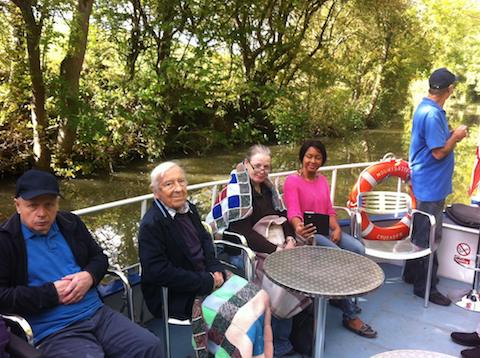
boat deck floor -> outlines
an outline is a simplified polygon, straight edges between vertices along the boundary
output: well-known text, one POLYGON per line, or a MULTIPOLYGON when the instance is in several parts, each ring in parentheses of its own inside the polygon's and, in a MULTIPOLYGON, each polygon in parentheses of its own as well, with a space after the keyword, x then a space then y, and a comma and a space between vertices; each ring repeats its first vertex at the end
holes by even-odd
MULTIPOLYGON (((327 314, 325 348, 325 358, 357 358, 370 357, 381 352, 399 349, 417 349, 438 352, 460 357, 460 351, 466 348, 452 342, 449 335, 453 331, 473 332, 480 321, 480 314, 462 309, 453 304, 447 308, 430 303, 428 308, 424 308, 422 299, 413 295, 412 286, 403 282, 401 278, 401 267, 390 264, 381 264, 386 276, 384 284, 378 290, 358 299, 362 310, 360 317, 378 331, 378 337, 374 339, 363 338, 345 329, 342 325, 342 312, 331 305, 327 305, 327 314)), ((173 358, 195 357, 191 345, 191 327, 170 326, 172 353, 173 358)), ((456 296, 470 288, 468 284, 449 279, 441 278, 437 288, 443 293, 456 296)), ((161 337, 163 325, 161 320, 154 320, 147 323, 147 327, 161 337)), ((297 358, 302 355, 291 356, 297 358)))

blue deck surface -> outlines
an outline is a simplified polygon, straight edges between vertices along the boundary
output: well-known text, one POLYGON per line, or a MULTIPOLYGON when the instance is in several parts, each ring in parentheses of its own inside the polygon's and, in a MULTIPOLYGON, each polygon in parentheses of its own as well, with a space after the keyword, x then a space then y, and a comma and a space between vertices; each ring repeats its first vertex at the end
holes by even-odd
MULTIPOLYGON (((381 264, 386 276, 386 281, 379 289, 359 299, 359 303, 362 308, 361 318, 366 322, 372 325, 378 332, 378 337, 374 339, 363 338, 345 329, 341 324, 342 312, 327 304, 326 340, 325 353, 325 358, 335 358, 352 357, 359 358, 368 357, 381 352, 398 349, 418 349, 434 351, 449 354, 456 357, 460 357, 460 351, 465 348, 452 342, 449 335, 453 331, 474 331, 480 319, 480 314, 468 311, 453 305, 446 307, 430 304, 428 308, 423 308, 423 300, 413 295, 412 286, 405 283, 400 279, 401 267, 389 264, 381 264)), ((171 326, 172 350, 174 358, 195 357, 191 345, 191 331, 189 327, 171 326)), ((470 289, 469 285, 456 281, 442 278, 438 286, 439 290, 444 293, 457 294, 461 291, 470 289)), ((156 320, 146 325, 161 337, 163 324, 160 320, 156 320)))

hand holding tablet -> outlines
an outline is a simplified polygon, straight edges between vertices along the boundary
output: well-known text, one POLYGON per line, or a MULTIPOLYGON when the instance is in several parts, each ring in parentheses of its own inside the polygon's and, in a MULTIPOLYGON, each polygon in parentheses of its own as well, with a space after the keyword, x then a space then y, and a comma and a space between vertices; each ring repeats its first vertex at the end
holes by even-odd
POLYGON ((304 225, 313 224, 316 228, 317 234, 320 234, 324 236, 329 237, 329 215, 322 214, 311 212, 304 212, 304 225))

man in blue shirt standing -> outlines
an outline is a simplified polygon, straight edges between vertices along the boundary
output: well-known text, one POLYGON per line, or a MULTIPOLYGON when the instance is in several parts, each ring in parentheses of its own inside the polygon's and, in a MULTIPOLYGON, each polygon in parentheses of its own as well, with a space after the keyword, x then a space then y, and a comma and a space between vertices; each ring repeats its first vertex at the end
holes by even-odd
POLYGON ((149 332, 103 304, 95 287, 104 276, 108 267, 107 257, 96 243, 82 221, 74 214, 58 211, 58 203, 60 194, 57 180, 52 174, 37 170, 29 170, 20 177, 16 184, 15 204, 17 212, 0 225, 0 312, 18 314, 26 318, 33 330, 35 344, 42 352, 44 357, 163 357, 163 350, 159 339, 149 332))
MULTIPOLYGON (((429 78, 429 95, 424 98, 415 111, 413 119, 409 157, 411 170, 413 192, 417 200, 417 209, 432 214, 436 220, 435 241, 439 244, 441 237, 443 214, 445 199, 452 191, 452 179, 454 164, 454 149, 456 144, 467 136, 467 127, 462 125, 451 132, 449 129, 446 114, 443 108, 446 101, 453 93, 457 77, 444 67, 434 71, 429 78)), ((405 281, 414 284, 414 294, 420 297, 424 297, 428 270, 428 257, 407 261, 404 276, 405 281)), ((427 218, 423 216, 416 216, 414 226, 415 230, 412 234, 412 241, 419 246, 424 247, 428 245, 428 235, 430 224, 427 218)), ((437 290, 436 286, 437 278, 438 260, 435 252, 432 273, 429 301, 433 303, 445 306, 450 305, 451 301, 437 290)))

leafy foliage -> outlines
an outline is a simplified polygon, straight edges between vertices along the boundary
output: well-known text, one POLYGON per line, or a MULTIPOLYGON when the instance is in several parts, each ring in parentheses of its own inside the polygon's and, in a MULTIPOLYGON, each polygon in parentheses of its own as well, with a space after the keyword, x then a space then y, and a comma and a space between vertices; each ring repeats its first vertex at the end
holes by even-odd
POLYGON ((116 165, 140 158, 154 160, 169 153, 206 154, 218 148, 261 142, 293 143, 304 138, 318 135, 339 136, 365 128, 387 127, 399 124, 410 115, 411 83, 418 78, 424 78, 434 66, 448 66, 466 78, 458 96, 465 101, 478 101, 480 70, 478 60, 480 33, 476 24, 480 15, 479 4, 472 0, 450 1, 414 0, 214 0, 206 2, 191 0, 96 0, 90 17, 84 62, 76 68, 80 71, 78 85, 68 72, 81 46, 81 22, 76 21, 79 9, 75 0, 35 1, 0 0, 0 24, 4 30, 0 35, 0 126, 1 142, 0 171, 11 174, 37 161, 33 149, 35 140, 51 154, 50 165, 58 174, 69 177, 92 173, 98 170, 113 171, 116 165), (38 102, 32 91, 32 70, 27 51, 26 10, 17 4, 30 4, 39 32, 40 69, 45 91, 43 102, 38 102), (46 113, 46 123, 37 129, 31 113, 42 103, 46 113), (70 150, 61 133, 67 133, 73 141, 70 150), (37 140, 32 134, 39 130, 42 134, 37 140))

